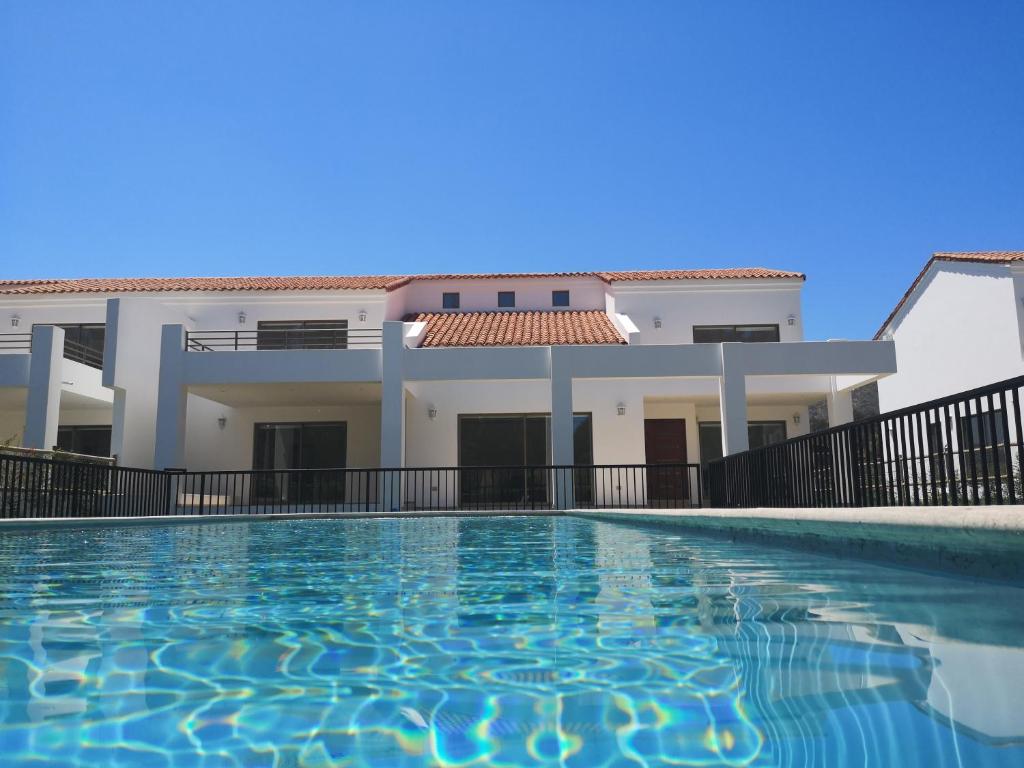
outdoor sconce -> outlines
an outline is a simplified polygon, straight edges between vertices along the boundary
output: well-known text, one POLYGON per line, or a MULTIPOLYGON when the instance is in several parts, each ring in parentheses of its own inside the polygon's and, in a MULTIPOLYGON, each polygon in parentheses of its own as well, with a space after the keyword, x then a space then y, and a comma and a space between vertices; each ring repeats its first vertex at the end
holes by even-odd
POLYGON ((660 329, 662 326, 662 321, 660 317, 654 317, 653 320, 653 324, 655 329, 660 329))
POLYGON ((616 408, 618 416, 624 416, 626 413, 626 408, 625 403, 618 403, 616 408))
POLYGON ((794 326, 796 323, 796 316, 792 314, 790 314, 787 319, 787 322, 789 326, 794 326))
POLYGON ((801 417, 799 413, 794 413, 792 417, 793 422, 795 425, 799 425, 801 420, 801 417))
POLYGON ((435 420, 437 416, 437 411, 436 407, 431 406, 428 410, 428 418, 431 420, 435 420))
POLYGON ((243 326, 246 322, 246 314, 243 310, 238 313, 238 323, 243 326))
POLYGON ((218 427, 222 430, 224 430, 226 426, 227 420, 226 416, 220 416, 217 420, 218 427))
POLYGON ((358 314, 358 318, 360 322, 365 322, 367 318, 367 312, 364 310, 360 310, 358 314))
POLYGON ((10 323, 12 327, 18 327, 20 323, 20 316, 16 314, 12 314, 10 318, 10 323))

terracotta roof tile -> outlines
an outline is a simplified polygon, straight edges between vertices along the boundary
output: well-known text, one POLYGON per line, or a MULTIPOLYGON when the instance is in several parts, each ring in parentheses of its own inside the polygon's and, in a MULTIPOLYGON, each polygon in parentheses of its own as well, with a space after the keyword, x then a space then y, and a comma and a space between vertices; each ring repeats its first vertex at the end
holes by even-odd
POLYGON ((0 280, 0 294, 24 295, 74 293, 135 293, 186 291, 334 290, 394 290, 415 281, 484 279, 565 278, 595 278, 606 282, 668 280, 752 279, 804 278, 801 273, 755 267, 732 269, 615 271, 611 272, 576 272, 408 275, 384 276, 303 276, 281 277, 202 277, 180 278, 104 278, 17 280, 0 280))
POLYGON ((879 328, 874 337, 876 340, 881 338, 886 329, 909 299, 932 265, 937 261, 1008 264, 1012 262, 1024 261, 1024 251, 976 251, 972 252, 935 252, 879 328))
POLYGON ((595 273, 607 282, 628 281, 685 280, 740 279, 805 279, 805 274, 798 272, 777 270, 760 267, 748 268, 680 270, 643 270, 595 273))
POLYGON ((585 311, 523 311, 444 313, 422 313, 406 317, 406 322, 426 322, 427 326, 421 347, 526 346, 576 344, 624 344, 625 342, 605 312, 598 310, 585 311))
POLYGON ((390 289, 396 285, 406 282, 407 278, 400 276, 373 276, 351 277, 319 276, 300 276, 296 277, 210 277, 188 278, 119 278, 40 280, 0 280, 0 294, 28 294, 124 292, 216 291, 290 290, 390 289))

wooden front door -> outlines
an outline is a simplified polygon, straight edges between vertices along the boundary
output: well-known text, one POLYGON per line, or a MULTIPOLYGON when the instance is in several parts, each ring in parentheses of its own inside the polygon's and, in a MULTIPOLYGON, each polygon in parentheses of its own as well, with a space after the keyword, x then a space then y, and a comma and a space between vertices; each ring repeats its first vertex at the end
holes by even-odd
POLYGON ((687 506, 689 499, 685 419, 645 419, 645 451, 648 501, 658 506, 687 506))

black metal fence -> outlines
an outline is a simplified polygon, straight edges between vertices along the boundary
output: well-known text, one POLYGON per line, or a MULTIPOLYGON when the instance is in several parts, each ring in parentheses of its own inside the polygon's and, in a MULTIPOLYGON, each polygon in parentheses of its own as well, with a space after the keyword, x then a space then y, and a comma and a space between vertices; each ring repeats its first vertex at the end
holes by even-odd
POLYGON ((344 327, 325 327, 279 328, 261 328, 254 330, 225 330, 191 331, 186 333, 186 350, 191 351, 226 351, 303 349, 308 350, 332 350, 359 347, 379 348, 382 343, 382 329, 356 329, 344 327))
POLYGON ((700 466, 684 464, 642 465, 467 467, 263 470, 206 472, 138 470, 94 463, 0 454, 0 517, 11 518, 234 514, 351 513, 384 511, 557 510, 576 508, 674 508, 703 505, 700 466))
POLYGON ((32 339, 31 333, 0 333, 0 353, 30 352, 32 339))
POLYGON ((821 507, 1024 504, 1022 489, 1021 445, 1022 425, 1021 396, 1024 376, 713 461, 707 469, 711 507, 821 507))
POLYGON ((0 453, 0 518, 111 517, 124 517, 168 514, 172 511, 167 472, 119 467, 106 463, 65 459, 61 460, 0 453))

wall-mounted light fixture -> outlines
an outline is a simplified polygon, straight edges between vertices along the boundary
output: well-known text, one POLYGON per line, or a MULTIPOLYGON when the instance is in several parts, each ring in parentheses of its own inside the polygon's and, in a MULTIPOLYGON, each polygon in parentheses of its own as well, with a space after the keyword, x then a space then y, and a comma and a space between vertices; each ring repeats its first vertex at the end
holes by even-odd
POLYGON ((18 327, 20 323, 20 316, 17 314, 12 314, 10 318, 10 323, 12 327, 18 327))
POLYGON ((654 317, 653 320, 653 324, 655 329, 660 329, 662 326, 662 321, 660 317, 654 317))
POLYGON ((790 314, 787 319, 787 322, 789 326, 794 326, 796 323, 796 317, 794 314, 790 314))
POLYGON ((365 322, 367 318, 367 314, 366 310, 360 310, 358 314, 358 318, 360 322, 365 322))
POLYGON ((794 425, 799 425, 801 420, 801 415, 798 413, 793 413, 792 418, 794 425))
POLYGON ((429 406, 427 413, 429 420, 435 420, 437 416, 438 412, 435 406, 429 406))
POLYGON ((225 429, 227 422, 226 416, 222 416, 218 417, 217 422, 218 426, 221 430, 225 429))
POLYGON ((238 316, 238 323, 243 326, 246 322, 246 315, 245 311, 239 311, 238 316))
POLYGON ((626 413, 626 405, 621 402, 616 405, 617 416, 624 416, 626 413))

